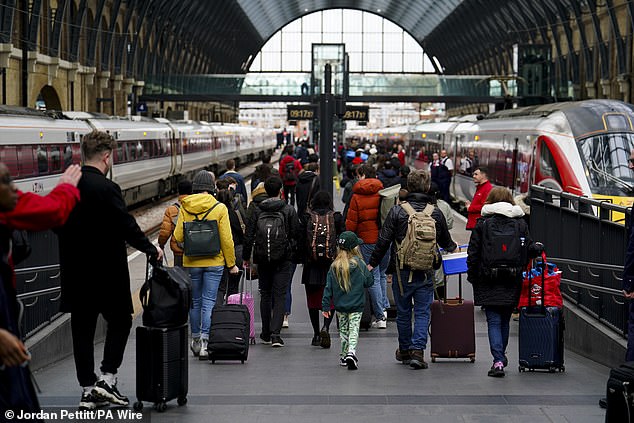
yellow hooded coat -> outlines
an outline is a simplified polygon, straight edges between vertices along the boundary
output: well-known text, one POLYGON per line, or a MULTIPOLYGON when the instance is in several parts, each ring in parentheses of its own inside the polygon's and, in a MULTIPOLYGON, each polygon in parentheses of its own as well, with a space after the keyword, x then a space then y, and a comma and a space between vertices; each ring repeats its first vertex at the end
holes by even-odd
MULTIPOLYGON (((183 256, 183 267, 198 267, 225 266, 230 268, 235 265, 235 257, 234 246, 227 207, 221 203, 214 208, 206 218, 206 220, 216 220, 218 223, 220 239, 221 252, 217 256, 211 257, 193 257, 183 256)), ((200 193, 187 196, 182 201, 175 230, 173 236, 176 241, 182 243, 184 241, 183 223, 195 220, 195 215, 202 215, 218 202, 212 195, 205 193, 200 193)))

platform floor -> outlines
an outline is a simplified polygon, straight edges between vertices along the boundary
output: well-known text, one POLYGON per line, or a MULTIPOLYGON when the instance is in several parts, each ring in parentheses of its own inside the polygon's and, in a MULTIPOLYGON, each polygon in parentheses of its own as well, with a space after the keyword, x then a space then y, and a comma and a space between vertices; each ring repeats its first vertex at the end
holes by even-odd
MULTIPOLYGON (((491 364, 484 312, 476 310, 477 359, 474 364, 461 360, 430 363, 429 369, 416 371, 395 361, 394 352, 397 346, 396 322, 389 321, 387 330, 373 329, 362 333, 358 347, 359 371, 350 371, 338 365, 339 339, 333 324, 333 345, 330 350, 310 346, 312 334, 307 312, 303 287, 300 282, 302 266, 298 266, 293 282, 293 305, 289 328, 282 331, 285 348, 275 349, 261 343, 251 347, 247 364, 224 362, 213 364, 190 358, 188 404, 182 408, 170 403, 166 412, 159 414, 146 405, 143 421, 162 422, 264 423, 325 422, 367 423, 408 422, 467 422, 596 423, 604 421, 604 411, 597 406, 604 393, 609 369, 568 351, 565 357, 566 373, 519 373, 517 369, 517 322, 512 322, 508 355, 510 364, 505 378, 495 379, 486 375, 491 364)), ((42 392, 40 397, 43 407, 76 408, 80 395, 72 358, 68 358, 35 374, 42 392)), ((135 337, 133 328, 119 375, 119 390, 135 401, 135 337)), ((145 258, 141 256, 130 261, 134 292, 142 284, 145 258)), ((459 244, 468 241, 468 233, 464 231, 464 222, 457 217, 452 235, 459 244)), ((97 366, 101 359, 102 344, 97 344, 95 355, 97 366)), ((450 294, 455 292, 455 279, 450 281, 450 294)), ((467 282, 465 289, 466 297, 473 296, 467 282)), ((256 315, 256 333, 261 325, 256 315)), ((135 326, 141 323, 137 316, 135 326)))

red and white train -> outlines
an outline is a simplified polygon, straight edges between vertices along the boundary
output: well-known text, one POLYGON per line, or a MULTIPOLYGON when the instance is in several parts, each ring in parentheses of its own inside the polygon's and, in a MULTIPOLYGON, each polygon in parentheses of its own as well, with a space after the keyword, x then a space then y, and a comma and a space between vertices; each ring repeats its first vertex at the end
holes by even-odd
MULTIPOLYGON (((497 112, 480 119, 470 116, 445 122, 415 124, 398 140, 405 145, 412 164, 418 168, 428 165, 417 159, 445 149, 455 166, 450 193, 458 200, 472 199, 475 189, 471 174, 473 166, 482 165, 487 167, 492 184, 509 187, 515 194, 526 193, 532 183, 598 199, 609 199, 616 204, 631 206, 634 195, 634 177, 628 166, 630 152, 634 147, 634 105, 614 100, 588 100, 584 101, 559 103, 526 107, 497 112)), ((372 130, 376 133, 390 133, 384 130, 372 130)))
POLYGON ((117 150, 114 155, 114 166, 109 176, 120 185, 127 204, 130 205, 174 191, 179 179, 186 177, 190 178, 202 168, 218 172, 223 170, 226 159, 235 159, 237 163, 246 163, 272 153, 276 145, 274 130, 261 130, 233 124, 220 124, 201 122, 173 122, 165 119, 131 118, 112 117, 82 112, 67 112, 63 114, 48 114, 34 110, 0 106, 0 161, 8 166, 19 190, 46 194, 56 185, 59 176, 71 163, 81 163, 80 143, 83 135, 96 129, 110 133, 117 141, 117 150))

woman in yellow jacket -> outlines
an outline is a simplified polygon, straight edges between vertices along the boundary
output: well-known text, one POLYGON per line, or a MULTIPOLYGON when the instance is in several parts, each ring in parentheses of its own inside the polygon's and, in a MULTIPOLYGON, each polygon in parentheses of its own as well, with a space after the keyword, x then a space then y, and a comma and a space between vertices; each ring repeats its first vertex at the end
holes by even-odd
POLYGON ((202 360, 208 359, 207 347, 211 322, 212 311, 215 305, 219 286, 225 266, 230 267, 230 273, 234 274, 238 273, 238 268, 235 264, 235 258, 234 247, 227 208, 224 204, 220 203, 210 194, 214 192, 213 180, 210 173, 203 170, 196 175, 192 184, 193 194, 183 199, 179 213, 174 235, 175 240, 181 244, 184 240, 183 223, 194 220, 196 215, 203 215, 213 207, 206 220, 217 220, 220 238, 220 252, 217 256, 201 257, 189 257, 184 253, 183 260, 183 266, 188 269, 192 283, 192 308, 190 312, 190 321, 192 336, 191 351, 202 360))

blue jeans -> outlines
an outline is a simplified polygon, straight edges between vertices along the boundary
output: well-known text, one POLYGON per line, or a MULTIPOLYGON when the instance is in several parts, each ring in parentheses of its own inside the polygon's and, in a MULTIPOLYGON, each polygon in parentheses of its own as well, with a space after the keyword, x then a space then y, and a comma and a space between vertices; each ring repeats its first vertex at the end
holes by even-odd
POLYGON ((208 267, 193 267, 188 269, 192 284, 192 307, 190 311, 190 321, 192 337, 199 337, 202 339, 209 339, 209 334, 211 323, 211 315, 217 299, 218 290, 224 270, 224 266, 212 266, 208 267))
POLYGON ((430 308, 434 297, 433 272, 423 271, 413 271, 412 281, 408 282, 411 270, 401 270, 400 272, 403 289, 403 293, 401 296, 398 280, 398 275, 394 273, 392 287, 397 309, 397 324, 399 345, 399 349, 403 351, 408 350, 423 350, 426 348, 431 311, 430 308), (414 322, 412 330, 412 308, 414 315, 414 322))
POLYGON ((297 265, 298 264, 292 263, 291 262, 290 276, 287 290, 286 294, 285 307, 285 312, 286 316, 291 314, 292 300, 292 282, 293 278, 297 265))
POLYGON ((487 319, 488 331, 488 335, 491 353, 493 357, 493 362, 503 362, 504 360, 509 337, 509 331, 510 321, 513 309, 513 306, 492 306, 486 305, 485 310, 487 319))
POLYGON ((384 302, 384 309, 387 310, 390 306, 389 300, 387 294, 387 276, 386 274, 390 259, 390 255, 391 253, 389 248, 381 261, 379 267, 381 288, 383 296, 384 302))
MULTIPOLYGON (((374 315, 376 319, 383 319, 384 304, 383 293, 381 286, 380 267, 375 267, 371 272, 374 279, 374 284, 369 288, 370 298, 374 315)), ((361 244, 360 248, 364 261, 368 263, 376 244, 361 244)))

